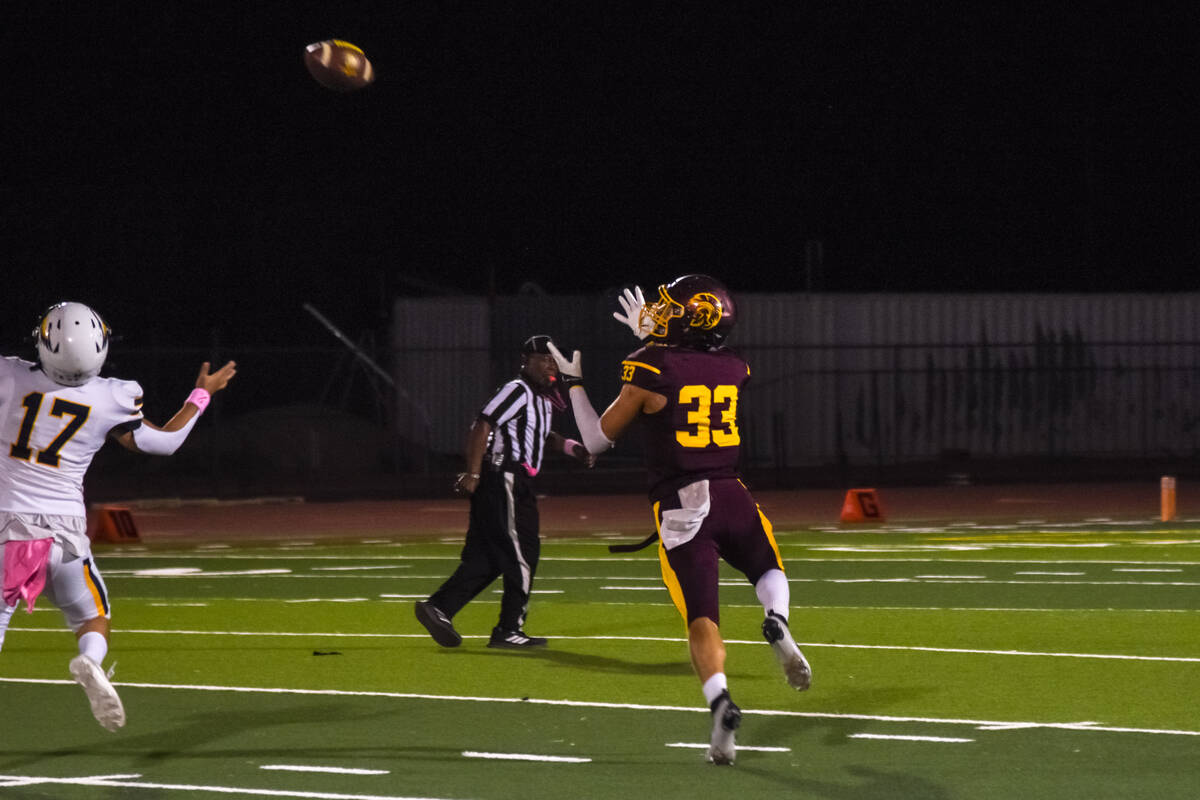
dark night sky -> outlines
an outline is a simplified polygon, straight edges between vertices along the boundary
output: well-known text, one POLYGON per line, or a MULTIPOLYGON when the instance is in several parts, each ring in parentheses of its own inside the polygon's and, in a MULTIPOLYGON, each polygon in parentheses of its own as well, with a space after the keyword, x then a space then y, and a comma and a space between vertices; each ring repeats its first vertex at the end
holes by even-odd
POLYGON ((349 330, 380 325, 393 295, 446 291, 515 291, 528 280, 554 293, 596 291, 634 280, 648 286, 686 271, 711 271, 737 290, 803 290, 805 242, 821 241, 825 265, 814 286, 829 291, 1149 291, 1193 289, 1200 238, 1195 112, 1199 69, 1190 11, 1144 10, 1082 18, 1040 5, 948 8, 924 2, 859 13, 840 3, 697 4, 292 2, 2 3, 0 41, 3 48, 3 256, 8 288, 0 306, 2 342, 25 333, 48 302, 67 297, 88 301, 133 338, 203 342, 215 324, 234 340, 325 341, 298 305, 310 300, 349 330), (342 96, 315 85, 301 63, 304 44, 334 36, 354 41, 372 58, 379 80, 363 92, 342 96))

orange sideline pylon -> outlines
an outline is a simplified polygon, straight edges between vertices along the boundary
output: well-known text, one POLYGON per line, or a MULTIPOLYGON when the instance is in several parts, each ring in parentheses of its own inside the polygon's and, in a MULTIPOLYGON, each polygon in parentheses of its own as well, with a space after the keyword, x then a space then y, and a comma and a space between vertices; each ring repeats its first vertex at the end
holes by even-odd
POLYGON ((841 511, 840 521, 844 523, 849 522, 877 522, 884 521, 885 516, 875 488, 855 488, 847 491, 841 511))
POLYGON ((1162 476, 1160 484, 1161 521, 1165 522, 1174 520, 1176 516, 1176 479, 1171 476, 1162 476))
POLYGON ((141 541, 136 524, 129 509, 125 507, 113 506, 100 506, 93 509, 93 518, 92 523, 89 527, 89 536, 92 541, 97 541, 113 543, 132 543, 141 541))

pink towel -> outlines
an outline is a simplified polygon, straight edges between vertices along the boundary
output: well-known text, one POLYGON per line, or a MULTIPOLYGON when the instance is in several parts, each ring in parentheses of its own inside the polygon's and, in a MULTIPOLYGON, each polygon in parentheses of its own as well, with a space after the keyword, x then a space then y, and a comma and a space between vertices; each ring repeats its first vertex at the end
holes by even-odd
POLYGON ((34 540, 12 541, 5 543, 4 557, 3 600, 7 606, 16 606, 18 599, 24 599, 27 612, 32 613, 37 598, 45 586, 49 556, 53 541, 52 537, 34 540))

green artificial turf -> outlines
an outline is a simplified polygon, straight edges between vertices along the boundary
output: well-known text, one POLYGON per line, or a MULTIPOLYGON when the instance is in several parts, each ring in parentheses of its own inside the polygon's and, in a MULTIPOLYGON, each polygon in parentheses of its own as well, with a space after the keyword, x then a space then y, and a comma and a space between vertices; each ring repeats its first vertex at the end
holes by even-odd
POLYGON ((300 548, 228 535, 227 548, 179 543, 97 551, 114 607, 111 662, 130 722, 115 735, 98 728, 66 670, 74 641, 45 599, 33 615, 18 612, 0 655, 0 701, 7 737, 0 759, 0 796, 37 798, 180 797, 679 798, 736 796, 838 798, 1168 798, 1192 796, 1199 783, 1200 711, 1200 528, 1150 525, 1051 528, 954 528, 782 531, 777 535, 792 584, 792 628, 814 668, 813 689, 800 694, 788 689, 759 630, 762 613, 749 586, 734 572, 723 573, 722 604, 731 691, 745 712, 736 766, 718 769, 702 761, 710 722, 687 658, 683 626, 660 583, 654 552, 612 557, 598 538, 546 540, 527 631, 552 638, 545 650, 514 653, 485 648, 500 596, 489 588, 454 620, 466 641, 453 651, 434 645, 412 615, 413 599, 430 593, 456 564, 458 544, 430 539, 368 544, 332 539, 300 548), (502 759, 495 754, 581 759, 576 762, 502 759), (362 774, 284 771, 277 767, 366 771, 362 774))

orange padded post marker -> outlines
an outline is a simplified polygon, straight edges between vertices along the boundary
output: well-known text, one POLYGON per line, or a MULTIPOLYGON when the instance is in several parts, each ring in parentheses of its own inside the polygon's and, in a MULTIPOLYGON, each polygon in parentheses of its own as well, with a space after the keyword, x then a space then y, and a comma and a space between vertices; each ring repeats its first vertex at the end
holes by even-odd
POLYGON ((855 488, 847 491, 841 511, 840 522, 875 522, 884 521, 885 516, 875 488, 855 488))
POLYGON ((130 511, 127 507, 111 506, 99 506, 94 509, 94 516, 90 528, 89 535, 92 540, 113 543, 127 543, 140 542, 140 536, 130 511))
POLYGON ((1160 484, 1160 493, 1161 519, 1163 522, 1174 520, 1176 516, 1176 479, 1171 476, 1162 476, 1160 484))

